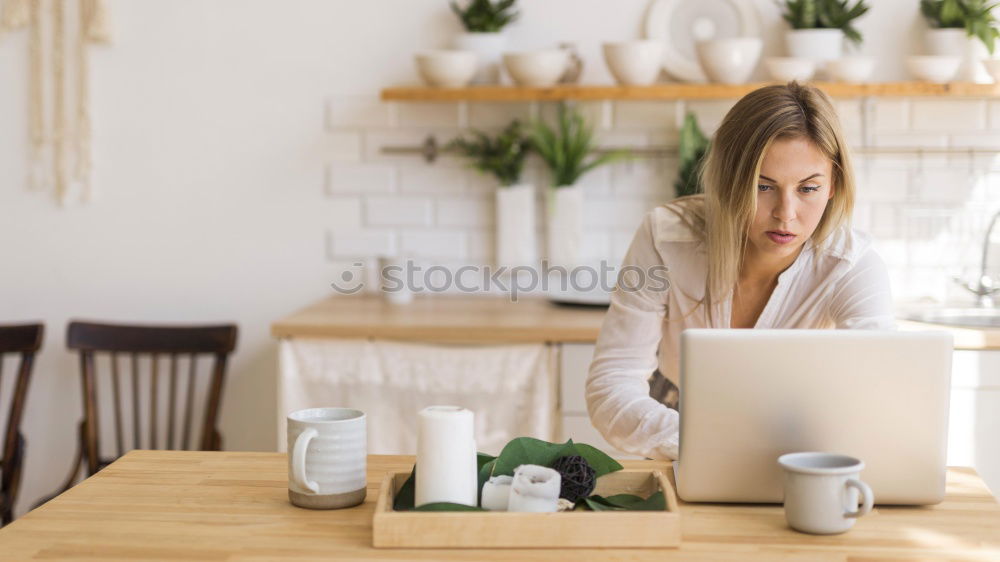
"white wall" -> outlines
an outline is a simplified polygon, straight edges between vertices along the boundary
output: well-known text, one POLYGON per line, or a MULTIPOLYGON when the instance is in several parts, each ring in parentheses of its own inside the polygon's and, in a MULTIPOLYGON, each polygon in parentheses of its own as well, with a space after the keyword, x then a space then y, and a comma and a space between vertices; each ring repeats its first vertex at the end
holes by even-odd
MULTIPOLYGON (((62 480, 75 448, 74 428, 80 414, 77 367, 63 347, 68 318, 145 322, 237 322, 242 332, 226 389, 222 424, 228 450, 270 450, 275 444, 274 405, 275 342, 267 335, 270 322, 329 293, 329 283, 343 264, 327 258, 327 240, 334 229, 360 225, 360 201, 345 204, 325 195, 324 168, 337 162, 344 138, 324 129, 326 105, 345 99, 375 100, 381 87, 415 81, 410 54, 421 48, 444 46, 458 27, 444 0, 268 1, 131 0, 110 2, 115 31, 114 46, 92 50, 92 83, 96 200, 86 205, 57 206, 51 194, 26 191, 26 33, 0 36, 0 238, 4 267, 0 282, 0 322, 42 320, 48 329, 30 392, 25 430, 29 444, 20 513, 62 480)), ((585 82, 609 80, 599 57, 599 42, 638 36, 646 0, 524 0, 522 21, 510 31, 512 47, 536 47, 562 40, 578 40, 587 59, 585 82)), ((914 41, 907 34, 919 25, 915 0, 877 0, 872 15, 860 26, 869 33, 866 51, 880 54, 879 79, 902 78, 900 57, 914 41)), ((765 17, 766 54, 780 51, 780 24, 772 1, 755 0, 765 17)), ((355 128, 348 135, 368 143, 370 131, 355 128)))

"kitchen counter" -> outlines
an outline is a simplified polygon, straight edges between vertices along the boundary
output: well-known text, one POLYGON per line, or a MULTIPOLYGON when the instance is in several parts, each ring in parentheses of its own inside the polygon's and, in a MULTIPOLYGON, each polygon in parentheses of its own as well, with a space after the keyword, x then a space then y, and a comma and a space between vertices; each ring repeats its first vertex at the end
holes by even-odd
POLYGON ((504 296, 432 295, 417 295, 411 303, 400 305, 388 303, 376 294, 328 297, 272 324, 270 333, 277 338, 309 337, 314 338, 364 338, 449 343, 461 343, 592 342, 596 341, 606 309, 599 307, 563 306, 538 297, 522 298, 515 302, 504 296))
MULTIPOLYGON (((369 338, 393 340, 450 343, 485 343, 565 342, 592 343, 596 341, 606 309, 599 307, 563 306, 538 297, 526 297, 512 303, 507 297, 472 295, 417 295, 410 304, 396 305, 388 303, 377 295, 353 295, 326 298, 273 323, 270 332, 277 338, 305 337, 318 338, 369 338)), ((900 330, 945 330, 953 333, 956 350, 1000 350, 1000 329, 960 327, 898 320, 900 330)))

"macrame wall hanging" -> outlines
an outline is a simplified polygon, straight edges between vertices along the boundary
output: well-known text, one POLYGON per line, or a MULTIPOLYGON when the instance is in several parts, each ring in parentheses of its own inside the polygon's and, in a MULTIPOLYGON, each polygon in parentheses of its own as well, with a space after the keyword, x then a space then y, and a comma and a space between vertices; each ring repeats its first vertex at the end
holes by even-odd
POLYGON ((33 190, 52 190, 60 204, 66 204, 72 196, 88 202, 93 196, 91 177, 91 120, 89 108, 89 44, 110 44, 110 33, 107 0, 76 0, 73 13, 73 0, 2 0, 0 16, 0 30, 8 32, 27 27, 29 64, 28 89, 29 116, 28 123, 29 152, 28 185, 33 190), (67 67, 74 69, 73 91, 67 95, 67 67), (72 47, 72 61, 67 60, 67 37, 72 47), (71 120, 67 120, 67 106, 71 102, 74 109, 71 120), (66 22, 74 17, 79 22, 75 26, 66 22))

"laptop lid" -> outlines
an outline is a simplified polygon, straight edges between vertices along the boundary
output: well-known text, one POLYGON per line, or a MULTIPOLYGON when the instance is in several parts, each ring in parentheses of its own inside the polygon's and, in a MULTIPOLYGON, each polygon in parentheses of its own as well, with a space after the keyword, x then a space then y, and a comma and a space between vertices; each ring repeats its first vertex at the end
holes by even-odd
POLYGON ((941 502, 944 495, 950 377, 953 346, 951 334, 941 331, 912 332, 853 330, 735 330, 693 329, 681 334, 680 446, 677 472, 678 495, 686 501, 777 503, 783 501, 782 472, 776 461, 783 453, 805 451, 837 452, 856 457, 867 463, 860 477, 872 487, 878 504, 929 504, 941 502))

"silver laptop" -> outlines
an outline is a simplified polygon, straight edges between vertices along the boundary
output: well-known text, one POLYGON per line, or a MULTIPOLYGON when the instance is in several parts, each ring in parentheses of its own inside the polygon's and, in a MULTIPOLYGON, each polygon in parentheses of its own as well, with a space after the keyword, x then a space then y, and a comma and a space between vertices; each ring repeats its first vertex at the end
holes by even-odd
POLYGON ((857 457, 867 464, 860 477, 873 488, 876 503, 921 505, 939 503, 944 495, 950 380, 953 345, 951 334, 938 331, 914 332, 850 330, 697 330, 686 330, 681 334, 680 437, 679 460, 674 465, 678 495, 687 502, 782 502, 782 473, 775 459, 784 453, 802 451, 836 452, 857 457))

